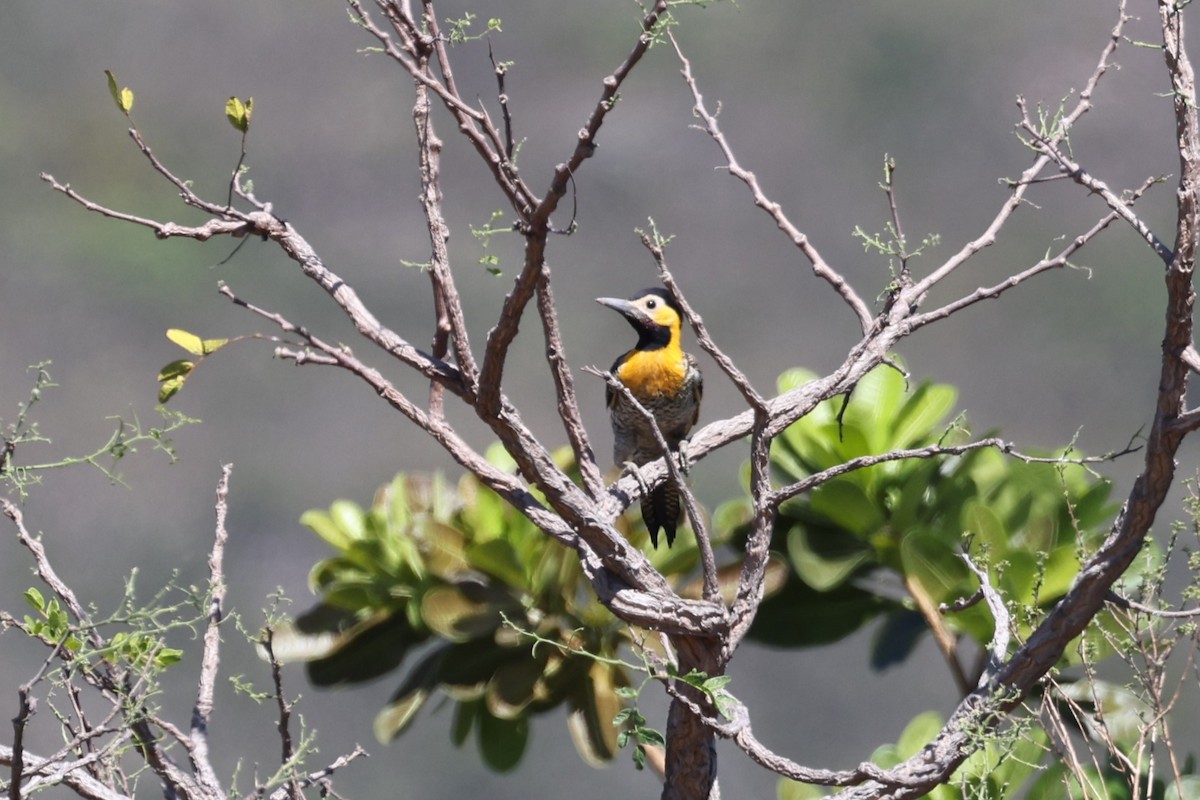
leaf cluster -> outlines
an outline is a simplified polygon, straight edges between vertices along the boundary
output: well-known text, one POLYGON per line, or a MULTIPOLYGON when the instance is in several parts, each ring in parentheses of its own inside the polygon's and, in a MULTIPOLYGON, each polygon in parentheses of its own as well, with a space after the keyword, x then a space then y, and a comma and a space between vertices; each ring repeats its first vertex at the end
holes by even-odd
MULTIPOLYGON (((532 523, 470 474, 453 486, 438 474, 428 477, 401 475, 379 492, 369 510, 345 499, 305 514, 301 520, 336 551, 313 567, 309 581, 322 602, 276 632, 272 645, 277 658, 306 661, 309 678, 320 687, 371 681, 406 665, 407 673, 375 721, 376 736, 387 742, 402 734, 431 698, 443 696, 453 705, 452 740, 461 746, 474 732, 484 761, 496 771, 514 768, 525 751, 532 716, 566 706, 571 737, 582 757, 593 765, 609 761, 620 747, 613 721, 623 707, 619 692, 630 685, 629 666, 615 657, 634 633, 614 618, 589 589, 576 556, 541 533, 532 523)), ((487 455, 493 463, 512 470, 512 463, 500 447, 493 447, 487 455)), ((695 561, 694 550, 671 558, 676 570, 690 567, 695 561)), ((566 470, 575 469, 568 453, 557 456, 566 470)))
MULTIPOLYGON (((841 639, 877 617, 884 618, 873 647, 872 662, 878 669, 904 659, 931 625, 930 610, 972 597, 980 586, 961 557, 966 547, 987 567, 994 586, 1013 610, 1042 608, 1063 595, 1079 569, 1081 556, 1095 543, 1115 509, 1108 501, 1110 485, 1074 463, 1028 463, 986 447, 947 457, 898 459, 844 473, 781 505, 772 548, 785 553, 796 578, 763 605, 750 636, 781 646, 810 646, 841 639)), ((958 396, 952 386, 925 382, 910 391, 902 374, 887 366, 868 373, 849 398, 829 400, 787 429, 776 441, 770 456, 775 479, 785 486, 859 457, 934 445, 963 445, 969 438, 964 415, 951 416, 958 396)), ((985 604, 979 603, 943 618, 950 629, 986 645, 995 624, 985 604)), ((723 506, 716 515, 717 524, 744 535, 749 518, 749 502, 740 498, 723 506)), ((808 372, 793 370, 779 378, 782 392, 811 379, 808 372)), ((1019 620, 1024 632, 1034 620, 1028 617, 1019 620)))

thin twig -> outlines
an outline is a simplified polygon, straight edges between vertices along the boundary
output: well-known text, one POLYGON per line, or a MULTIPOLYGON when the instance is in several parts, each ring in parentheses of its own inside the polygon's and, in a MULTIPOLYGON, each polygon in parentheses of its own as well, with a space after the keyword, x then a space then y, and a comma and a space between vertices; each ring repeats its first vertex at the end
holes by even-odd
POLYGON ((994 631, 992 640, 988 646, 989 656, 988 665, 980 676, 978 688, 985 685, 997 668, 1005 662, 1011 637, 1011 618, 1008 609, 999 593, 992 585, 987 571, 977 566, 968 553, 963 552, 961 556, 968 569, 975 575, 980 584, 979 590, 983 595, 994 620, 994 631))
MULTIPOLYGON (((266 654, 270 667, 275 700, 278 712, 277 729, 280 738, 281 752, 281 765, 288 767, 293 764, 296 755, 290 727, 292 705, 288 701, 283 689, 282 674, 282 665, 274 654, 273 645, 274 629, 268 625, 260 642, 266 654)), ((289 771, 290 798, 301 798, 301 780, 292 766, 289 771)))
POLYGON ((1121 608, 1156 617, 1168 619, 1184 619, 1200 616, 1200 608, 1174 610, 1157 608, 1140 603, 1124 597, 1111 590, 1106 593, 1106 600, 1121 608))
MULTIPOLYGON (((353 751, 338 758, 325 767, 299 779, 299 784, 301 789, 320 783, 326 780, 338 770, 344 767, 354 760, 360 757, 368 757, 368 752, 357 744, 353 751)), ((270 795, 271 800, 294 800, 299 795, 289 794, 294 788, 289 785, 278 789, 270 795)))
POLYGON ((716 116, 708 111, 691 70, 690 62, 684 55, 672 31, 668 29, 667 34, 682 65, 682 73, 694 99, 694 114, 704 122, 704 129, 721 150, 730 174, 742 181, 751 191, 756 205, 768 213, 780 228, 809 261, 815 274, 833 287, 855 314, 864 333, 872 328, 873 316, 867 305, 841 274, 827 263, 810 239, 790 221, 778 203, 770 199, 761 188, 754 173, 742 167, 720 129, 716 116))
MULTIPOLYGON (((996 299, 1009 290, 1046 271, 1070 265, 1070 259, 1084 246, 1093 240, 1120 216, 1114 209, 1099 220, 1088 230, 1073 239, 1055 255, 1046 257, 1022 271, 1011 275, 1001 282, 992 286, 980 288, 969 294, 948 303, 934 310, 913 316, 908 323, 913 330, 947 317, 961 309, 987 299, 996 299)), ((1129 197, 1126 203, 1130 208, 1150 188, 1157 183, 1161 182, 1161 178, 1147 178, 1129 197)))
POLYGON ((547 270, 547 277, 538 284, 538 309, 544 333, 546 358, 551 370, 557 398, 557 407, 586 490, 592 498, 601 498, 604 488, 604 482, 584 425, 576 394, 570 365, 566 358, 556 308, 547 270))

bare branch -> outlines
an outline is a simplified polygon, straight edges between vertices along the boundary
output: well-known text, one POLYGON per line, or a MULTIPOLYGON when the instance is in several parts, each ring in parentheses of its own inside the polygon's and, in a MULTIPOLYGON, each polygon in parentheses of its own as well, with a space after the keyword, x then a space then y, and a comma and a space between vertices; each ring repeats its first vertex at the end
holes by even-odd
POLYGON ((565 356, 556 307, 548 278, 538 283, 538 309, 543 328, 546 345, 546 355, 554 381, 560 417, 563 423, 587 492, 593 498, 599 498, 604 492, 604 482, 598 466, 583 422, 576 395, 570 365, 565 356))
POLYGON ((586 124, 578 133, 576 146, 570 158, 557 166, 548 191, 536 205, 522 214, 522 231, 526 237, 525 263, 503 305, 496 325, 489 333, 480 380, 481 389, 477 411, 485 418, 498 416, 501 407, 500 388, 508 351, 519 330, 520 321, 539 281, 548 279, 545 269, 545 245, 550 226, 550 218, 567 189, 567 185, 584 161, 594 153, 598 133, 609 112, 614 106, 614 100, 624 80, 649 48, 651 41, 650 33, 657 25, 660 17, 668 8, 668 0, 657 0, 641 22, 642 33, 630 54, 603 82, 603 91, 586 124))
POLYGON ((805 234, 800 231, 788 218, 778 203, 770 199, 761 189, 754 173, 741 166, 721 131, 716 116, 708 111, 691 70, 690 62, 684 55, 672 31, 668 30, 668 35, 682 65, 682 73, 695 101, 694 114, 704 122, 704 129, 722 151, 729 172, 744 183, 750 189, 756 205, 768 213, 780 228, 809 261, 815 274, 830 284, 856 315, 863 332, 869 331, 873 323, 873 316, 867 305, 839 272, 831 267, 805 234))
POLYGON ((1034 125, 1030 119, 1023 99, 1019 99, 1018 105, 1022 113, 1021 127, 1027 132, 1038 149, 1050 156, 1071 179, 1088 189, 1090 193, 1100 196, 1115 215, 1126 221, 1145 240, 1164 263, 1169 264, 1173 257, 1172 252, 1132 210, 1129 205, 1114 193, 1107 184, 1093 176, 1063 151, 1058 142, 1043 135, 1034 125))
MULTIPOLYGON (((934 310, 913 316, 908 323, 913 330, 947 317, 961 309, 987 299, 996 299, 1009 290, 1048 270, 1070 266, 1070 260, 1077 252, 1094 239, 1113 222, 1121 216, 1113 209, 1087 231, 1073 239, 1053 257, 1049 255, 1023 271, 1011 275, 999 284, 978 289, 970 294, 948 303, 934 310)), ((1152 186, 1160 182, 1162 178, 1148 178, 1129 197, 1125 204, 1130 207, 1152 186)))
MULTIPOLYGON (((84 762, 63 762, 26 753, 24 757, 28 771, 47 774, 47 778, 39 783, 50 786, 60 783, 73 791, 76 795, 84 800, 132 800, 131 796, 116 791, 90 775, 84 762)), ((13 748, 0 744, 0 766, 13 766, 14 756, 13 748)))
POLYGON ((1168 619, 1186 619, 1200 616, 1200 608, 1173 610, 1152 607, 1132 600, 1122 596, 1111 590, 1104 595, 1106 600, 1121 608, 1156 617, 1168 619))
MULTIPOLYGON (((442 195, 440 173, 442 143, 436 134, 430 114, 430 106, 427 86, 417 83, 413 114, 420 154, 421 198, 428 228, 431 250, 429 273, 434 296, 439 338, 449 336, 463 380, 465 395, 472 396, 476 393, 478 371, 471 349, 461 303, 450 267, 447 245, 450 233, 442 211, 442 195)), ((434 355, 441 358, 444 354, 435 343, 434 355)), ((428 65, 423 63, 423 69, 428 70, 428 65)))
POLYGON ((743 396, 752 409, 766 410, 766 401, 754 388, 748 379, 735 364, 716 344, 709 334, 701 316, 690 306, 666 264, 664 251, 656 236, 643 230, 640 236, 641 243, 650 252, 656 263, 662 283, 683 311, 686 318, 690 324, 701 348, 710 355, 743 396))
MULTIPOLYGON (((299 784, 301 789, 315 785, 322 784, 338 770, 344 767, 354 760, 360 757, 367 757, 369 753, 359 745, 356 745, 355 749, 350 753, 339 757, 327 766, 300 779, 299 784)), ((297 796, 289 793, 294 788, 290 786, 285 786, 278 789, 270 795, 271 800, 287 800, 297 796)))
POLYGON ((985 599, 994 621, 993 639, 989 645, 989 659, 987 667, 981 675, 979 681, 979 687, 984 686, 991 676, 1007 658, 1009 644, 1011 637, 1011 616, 999 592, 992 586, 987 571, 977 566, 967 553, 963 553, 962 558, 968 568, 977 578, 980 584, 980 591, 985 599))
POLYGON ((1012 443, 997 437, 989 437, 960 445, 948 445, 936 444, 923 447, 896 450, 881 454, 858 457, 813 474, 778 490, 771 496, 770 501, 777 506, 832 479, 856 470, 891 461, 952 455, 960 455, 974 450, 987 448, 994 449, 1026 463, 1059 464, 1076 464, 1081 465, 1107 462, 1140 450, 1131 443, 1121 449, 1103 455, 1079 458, 1030 456, 1017 450, 1012 443))
POLYGON ((296 775, 293 763, 296 755, 291 734, 290 723, 292 708, 284 693, 282 681, 282 666, 275 655, 273 647, 274 630, 269 624, 261 640, 270 667, 275 700, 278 711, 277 730, 280 736, 281 752, 281 765, 289 771, 289 779, 286 784, 289 796, 293 798, 300 798, 302 787, 300 778, 296 775))
MULTIPOLYGON (((1010 194, 983 233, 968 243, 939 267, 902 293, 905 304, 916 307, 931 288, 957 269, 978 252, 994 244, 1000 231, 1023 201, 1028 188, 1038 180, 1040 174, 1052 158, 1044 152, 1021 174, 1020 178, 1010 184, 1010 194)), ((1121 0, 1117 21, 1093 71, 1072 109, 1063 116, 1057 128, 1048 140, 1056 146, 1065 139, 1070 129, 1092 106, 1091 98, 1102 77, 1113 67, 1111 59, 1122 39, 1125 24, 1129 18, 1124 14, 1125 0, 1121 0)))
POLYGON ((229 484, 232 464, 224 464, 216 492, 216 522, 213 546, 209 557, 208 620, 203 639, 204 643, 197 697, 193 710, 187 749, 198 781, 215 796, 221 794, 221 787, 209 757, 208 742, 208 728, 214 705, 213 700, 219 665, 220 637, 219 626, 223 618, 226 589, 223 566, 224 549, 228 539, 226 524, 229 484))

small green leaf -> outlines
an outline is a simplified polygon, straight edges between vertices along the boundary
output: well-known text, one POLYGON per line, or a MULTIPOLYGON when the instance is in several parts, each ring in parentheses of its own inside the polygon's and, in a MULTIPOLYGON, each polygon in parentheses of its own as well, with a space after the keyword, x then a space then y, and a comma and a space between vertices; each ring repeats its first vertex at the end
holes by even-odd
POLYGON ((188 352, 194 355, 201 356, 205 354, 204 343, 199 337, 189 332, 179 329, 173 328, 167 330, 166 334, 167 338, 188 352))
POLYGON ((350 547, 353 540, 343 528, 339 526, 327 512, 317 509, 313 509, 303 513, 299 520, 301 524, 309 528, 336 550, 343 551, 350 547))
POLYGON ((230 97, 225 106, 225 112, 228 120, 233 127, 244 134, 248 132, 252 116, 253 106, 253 97, 244 102, 236 97, 230 97))
POLYGON ((157 667, 164 668, 182 661, 183 651, 175 648, 164 648, 155 655, 155 663, 157 667))
MULTIPOLYGON (((787 545, 790 562, 797 575, 809 586, 821 592, 832 590, 842 585, 861 567, 872 559, 874 550, 860 539, 847 535, 841 530, 796 525, 787 534, 787 545)), ((822 488, 832 488, 839 485, 847 490, 846 494, 853 495, 861 492, 849 484, 831 484, 822 488)))
POLYGON ((376 738, 381 742, 387 743, 393 740, 408 727, 429 696, 429 687, 419 686, 412 691, 390 701, 377 715, 373 725, 376 738))
POLYGON ((157 381, 161 383, 158 398, 160 403, 165 403, 175 394, 182 389, 185 382, 196 364, 192 360, 181 359, 169 363, 162 368, 158 374, 157 381))
POLYGON ((701 686, 702 690, 711 695, 712 694, 719 691, 731 682, 732 677, 727 675, 722 675, 709 678, 704 681, 701 686))
POLYGON ((202 341, 203 354, 206 355, 211 354, 229 342, 229 338, 224 338, 220 339, 206 339, 202 341))
POLYGON ((158 403, 165 403, 172 397, 182 389, 186 379, 186 374, 172 378, 163 381, 158 393, 158 403))
POLYGON ((636 731, 636 735, 640 743, 647 745, 666 746, 665 737, 655 729, 643 727, 639 727, 636 731))
POLYGON ((161 382, 177 378, 186 378, 190 373, 194 366, 194 362, 185 359, 181 359, 172 362, 164 366, 157 375, 157 381, 161 382))
POLYGON ((104 70, 108 80, 109 90, 120 111, 127 116, 131 111, 134 101, 134 93, 128 87, 120 88, 113 72, 109 70, 104 70))
POLYGON ((942 718, 936 711, 928 711, 917 715, 907 724, 895 746, 898 757, 904 759, 911 757, 932 740, 942 727, 942 718))
POLYGON ((33 608, 40 612, 44 610, 45 606, 45 601, 43 596, 38 589, 31 587, 25 591, 24 595, 27 603, 33 608))

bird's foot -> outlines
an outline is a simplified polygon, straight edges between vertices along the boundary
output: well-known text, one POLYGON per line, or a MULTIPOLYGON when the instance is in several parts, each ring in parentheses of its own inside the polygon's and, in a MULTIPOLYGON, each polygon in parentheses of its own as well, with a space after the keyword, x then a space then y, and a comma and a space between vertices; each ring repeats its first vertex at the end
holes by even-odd
POLYGON ((641 490, 642 496, 648 496, 650 492, 649 486, 645 480, 638 465, 631 461, 626 461, 622 466, 622 475, 632 475, 636 480, 641 490))
POLYGON ((689 445, 688 440, 682 440, 679 444, 676 453, 680 472, 685 476, 689 475, 691 466, 687 451, 689 445))

